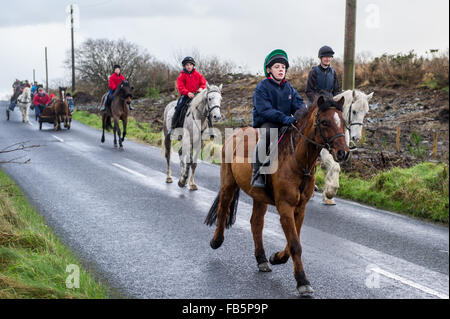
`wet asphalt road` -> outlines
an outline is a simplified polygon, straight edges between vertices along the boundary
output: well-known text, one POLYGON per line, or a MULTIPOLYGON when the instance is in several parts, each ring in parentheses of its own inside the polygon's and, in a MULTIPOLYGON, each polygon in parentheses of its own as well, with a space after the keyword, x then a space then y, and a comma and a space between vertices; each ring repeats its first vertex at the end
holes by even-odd
MULTIPOLYGON (((31 159, 31 163, 26 165, 3 164, 2 169, 12 177, 25 192, 29 200, 68 246, 74 250, 82 262, 123 296, 135 298, 298 298, 291 260, 284 265, 272 266, 273 272, 259 274, 253 254, 253 242, 250 228, 251 200, 242 192, 235 226, 225 232, 225 242, 219 250, 213 250, 208 246, 214 230, 204 225, 203 221, 219 189, 219 167, 203 162, 198 165, 196 181, 200 189, 196 192, 180 189, 176 184, 179 174, 178 156, 173 156, 174 184, 165 184, 165 163, 160 149, 125 140, 123 152, 112 147, 112 135, 108 134, 105 144, 100 144, 101 132, 74 121, 70 131, 53 132, 51 125, 47 124, 39 132, 37 123, 31 118, 32 125, 23 124, 17 109, 6 123, 5 104, 0 105, 0 148, 22 141, 41 146, 22 154, 31 159)), ((449 229, 443 227, 338 199, 335 208, 321 205, 321 194, 317 193, 308 205, 302 233, 303 261, 306 273, 315 291, 315 298, 449 298, 449 229)), ((264 241, 267 256, 285 247, 285 240, 276 211, 272 206, 265 218, 264 241)))

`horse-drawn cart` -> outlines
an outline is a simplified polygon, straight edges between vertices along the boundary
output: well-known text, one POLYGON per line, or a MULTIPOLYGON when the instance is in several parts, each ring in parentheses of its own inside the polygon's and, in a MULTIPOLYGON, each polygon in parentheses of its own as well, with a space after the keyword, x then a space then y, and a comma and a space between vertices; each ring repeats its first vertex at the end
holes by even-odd
MULTIPOLYGON (((53 108, 44 108, 44 109, 40 115, 36 117, 39 123, 39 130, 42 130, 42 123, 49 123, 54 125, 55 127, 55 120, 56 116, 55 116, 53 108)), ((60 122, 64 122, 66 127, 69 131, 72 119, 72 115, 70 113, 66 122, 63 118, 60 122)))

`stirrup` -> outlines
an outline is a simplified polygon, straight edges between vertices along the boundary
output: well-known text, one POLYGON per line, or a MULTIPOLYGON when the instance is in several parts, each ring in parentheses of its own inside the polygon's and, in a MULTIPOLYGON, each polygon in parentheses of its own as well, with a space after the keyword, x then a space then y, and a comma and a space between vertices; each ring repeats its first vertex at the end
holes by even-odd
POLYGON ((259 168, 258 171, 252 171, 251 184, 253 187, 265 188, 265 176, 259 172, 259 168))

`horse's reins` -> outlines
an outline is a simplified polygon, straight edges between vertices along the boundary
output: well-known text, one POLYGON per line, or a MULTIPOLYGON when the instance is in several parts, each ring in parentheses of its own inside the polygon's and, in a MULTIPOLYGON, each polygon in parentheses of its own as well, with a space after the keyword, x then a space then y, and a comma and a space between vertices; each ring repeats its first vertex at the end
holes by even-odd
MULTIPOLYGON (((318 143, 304 135, 295 125, 291 124, 291 126, 295 129, 297 134, 304 138, 308 143, 312 144, 321 149, 324 148, 332 153, 331 146, 335 139, 344 136, 345 138, 345 134, 341 133, 337 134, 329 139, 324 136, 318 117, 321 111, 318 111, 315 116, 314 133, 313 137, 317 135, 317 128, 321 137, 323 144, 318 143)), ((300 186, 300 192, 303 192, 304 188, 306 184, 306 180, 312 177, 312 170, 315 166, 308 167, 309 159, 309 155, 308 148, 306 148, 306 167, 299 161, 297 157, 295 152, 295 148, 293 140, 293 134, 291 134, 290 139, 291 150, 296 161, 299 166, 303 172, 303 177, 302 182, 300 186)))

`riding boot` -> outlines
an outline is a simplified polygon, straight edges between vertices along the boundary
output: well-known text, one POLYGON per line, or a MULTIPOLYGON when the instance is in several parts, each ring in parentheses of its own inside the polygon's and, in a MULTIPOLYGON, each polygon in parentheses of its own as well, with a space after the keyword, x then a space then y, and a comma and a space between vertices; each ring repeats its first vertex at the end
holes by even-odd
POLYGON ((259 147, 258 143, 253 154, 252 167, 252 172, 251 185, 254 187, 265 188, 265 177, 264 175, 260 173, 260 170, 261 166, 265 166, 261 162, 258 153, 258 145, 259 147))
POLYGON ((172 118, 171 127, 169 131, 168 130, 168 135, 172 134, 171 133, 176 127, 178 123, 178 119, 180 115, 182 109, 183 103, 183 97, 181 97, 178 102, 176 108, 175 106, 175 111, 173 116, 172 118))
POLYGON ((100 109, 101 112, 105 111, 106 109, 107 102, 108 98, 106 98, 104 103, 100 109))

